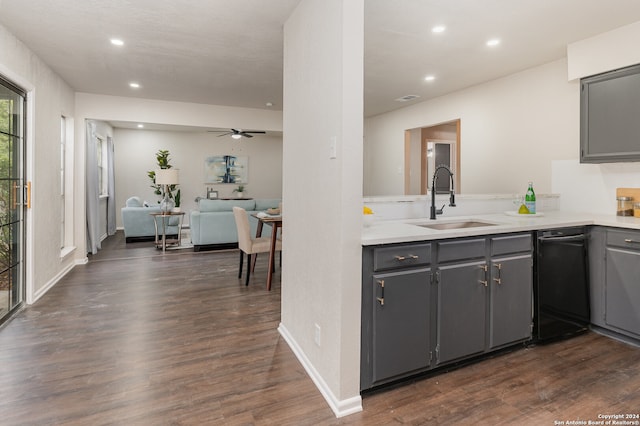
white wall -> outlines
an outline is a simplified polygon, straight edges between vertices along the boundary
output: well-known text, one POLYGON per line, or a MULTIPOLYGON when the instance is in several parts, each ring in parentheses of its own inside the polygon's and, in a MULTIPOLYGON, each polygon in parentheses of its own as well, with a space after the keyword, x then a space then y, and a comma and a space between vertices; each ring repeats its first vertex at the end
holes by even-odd
POLYGON ((640 21, 596 36, 569 44, 567 48, 568 64, 568 79, 572 80, 628 66, 633 64, 640 63, 640 51, 637 44, 640 37, 640 21))
POLYGON ((423 102, 365 120, 365 150, 364 195, 397 195, 403 193, 404 130, 461 119, 461 193, 469 194, 504 193, 523 193, 529 180, 533 181, 536 192, 545 193, 551 192, 551 176, 552 160, 578 158, 579 148, 579 86, 577 82, 567 82, 567 63, 563 59, 435 99, 423 102))
POLYGON ((363 75, 363 0, 303 0, 285 25, 284 70, 283 208, 284 218, 282 282, 282 318, 280 330, 337 415, 344 415, 362 409, 359 393, 360 344, 361 245, 363 75), (330 140, 336 138, 336 158, 330 159, 330 140), (321 328, 320 346, 314 342, 315 324, 321 328))
POLYGON ((245 138, 238 140, 227 137, 220 137, 204 130, 197 132, 142 130, 116 128, 114 132, 117 226, 122 228, 122 218, 119 210, 128 198, 135 195, 154 204, 161 198, 153 193, 147 171, 156 169, 157 165, 155 153, 162 148, 170 151, 171 166, 179 169, 182 210, 186 212, 185 224, 189 223, 188 212, 196 208, 195 198, 199 196, 206 197, 206 187, 211 187, 219 192, 220 197, 235 196, 232 191, 238 186, 234 184, 204 184, 204 159, 210 155, 229 154, 240 156, 248 156, 249 173, 245 196, 255 198, 282 198, 282 138, 263 135, 256 135, 250 139, 245 138))
MULTIPOLYGON (((27 246, 27 301, 32 302, 40 296, 74 265, 72 257, 61 258, 60 237, 61 210, 59 206, 60 128, 62 114, 73 121, 75 107, 73 91, 67 84, 21 42, 0 25, 0 73, 15 84, 28 91, 27 156, 28 154, 27 177, 32 183, 32 208, 27 214, 28 239, 27 246)), ((76 234, 75 241, 81 237, 76 234)))

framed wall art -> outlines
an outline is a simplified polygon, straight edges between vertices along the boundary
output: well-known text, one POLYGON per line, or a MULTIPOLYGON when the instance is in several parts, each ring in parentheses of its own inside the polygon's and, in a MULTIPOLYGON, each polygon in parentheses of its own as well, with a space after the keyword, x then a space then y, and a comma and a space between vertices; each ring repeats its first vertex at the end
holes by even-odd
POLYGON ((205 183, 221 183, 246 184, 248 180, 248 157, 244 156, 222 155, 213 155, 205 158, 204 163, 204 179, 205 183))

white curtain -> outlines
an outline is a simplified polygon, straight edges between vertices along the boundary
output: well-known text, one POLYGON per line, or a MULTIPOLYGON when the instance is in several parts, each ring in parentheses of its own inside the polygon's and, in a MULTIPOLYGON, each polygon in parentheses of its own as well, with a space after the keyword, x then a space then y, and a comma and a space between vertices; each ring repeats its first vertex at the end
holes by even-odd
POLYGON ((115 187, 114 164, 114 145, 111 137, 107 137, 107 149, 108 185, 107 215, 107 231, 108 235, 114 235, 116 231, 116 212, 115 187))
POLYGON ((87 119, 86 124, 86 183, 86 214, 87 236, 87 253, 96 254, 101 247, 100 237, 101 233, 99 227, 99 196, 100 194, 98 176, 97 153, 97 147, 98 141, 96 135, 96 123, 87 119))

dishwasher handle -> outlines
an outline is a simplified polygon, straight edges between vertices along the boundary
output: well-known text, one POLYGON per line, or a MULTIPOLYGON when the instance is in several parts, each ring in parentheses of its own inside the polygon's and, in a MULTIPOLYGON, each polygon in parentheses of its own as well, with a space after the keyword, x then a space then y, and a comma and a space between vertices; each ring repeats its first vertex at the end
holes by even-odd
POLYGON ((583 241, 586 239, 584 234, 577 234, 579 235, 559 236, 542 236, 538 237, 539 242, 540 241, 546 241, 553 242, 555 241, 560 242, 564 242, 583 241))

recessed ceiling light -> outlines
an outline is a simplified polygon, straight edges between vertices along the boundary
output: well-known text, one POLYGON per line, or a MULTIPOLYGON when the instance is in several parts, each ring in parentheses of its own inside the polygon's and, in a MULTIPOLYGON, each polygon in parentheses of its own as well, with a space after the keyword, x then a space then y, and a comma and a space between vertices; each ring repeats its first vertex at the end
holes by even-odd
POLYGON ((492 47, 496 46, 500 44, 500 39, 491 39, 486 42, 486 44, 487 46, 492 47))
POLYGON ((435 80, 435 76, 431 75, 429 75, 425 77, 425 81, 430 82, 435 80))
POLYGON ((124 45, 124 41, 120 39, 115 38, 111 38, 113 39, 110 39, 111 44, 115 45, 116 46, 122 46, 124 45))
POLYGON ((441 33, 445 31, 446 29, 447 28, 443 25, 439 25, 434 27, 433 27, 431 31, 434 33, 441 33))
POLYGON ((136 82, 133 82, 129 83, 129 85, 130 87, 135 89, 140 88, 140 84, 136 82))
POLYGON ((144 124, 137 124, 137 127, 140 128, 144 128, 144 124))

